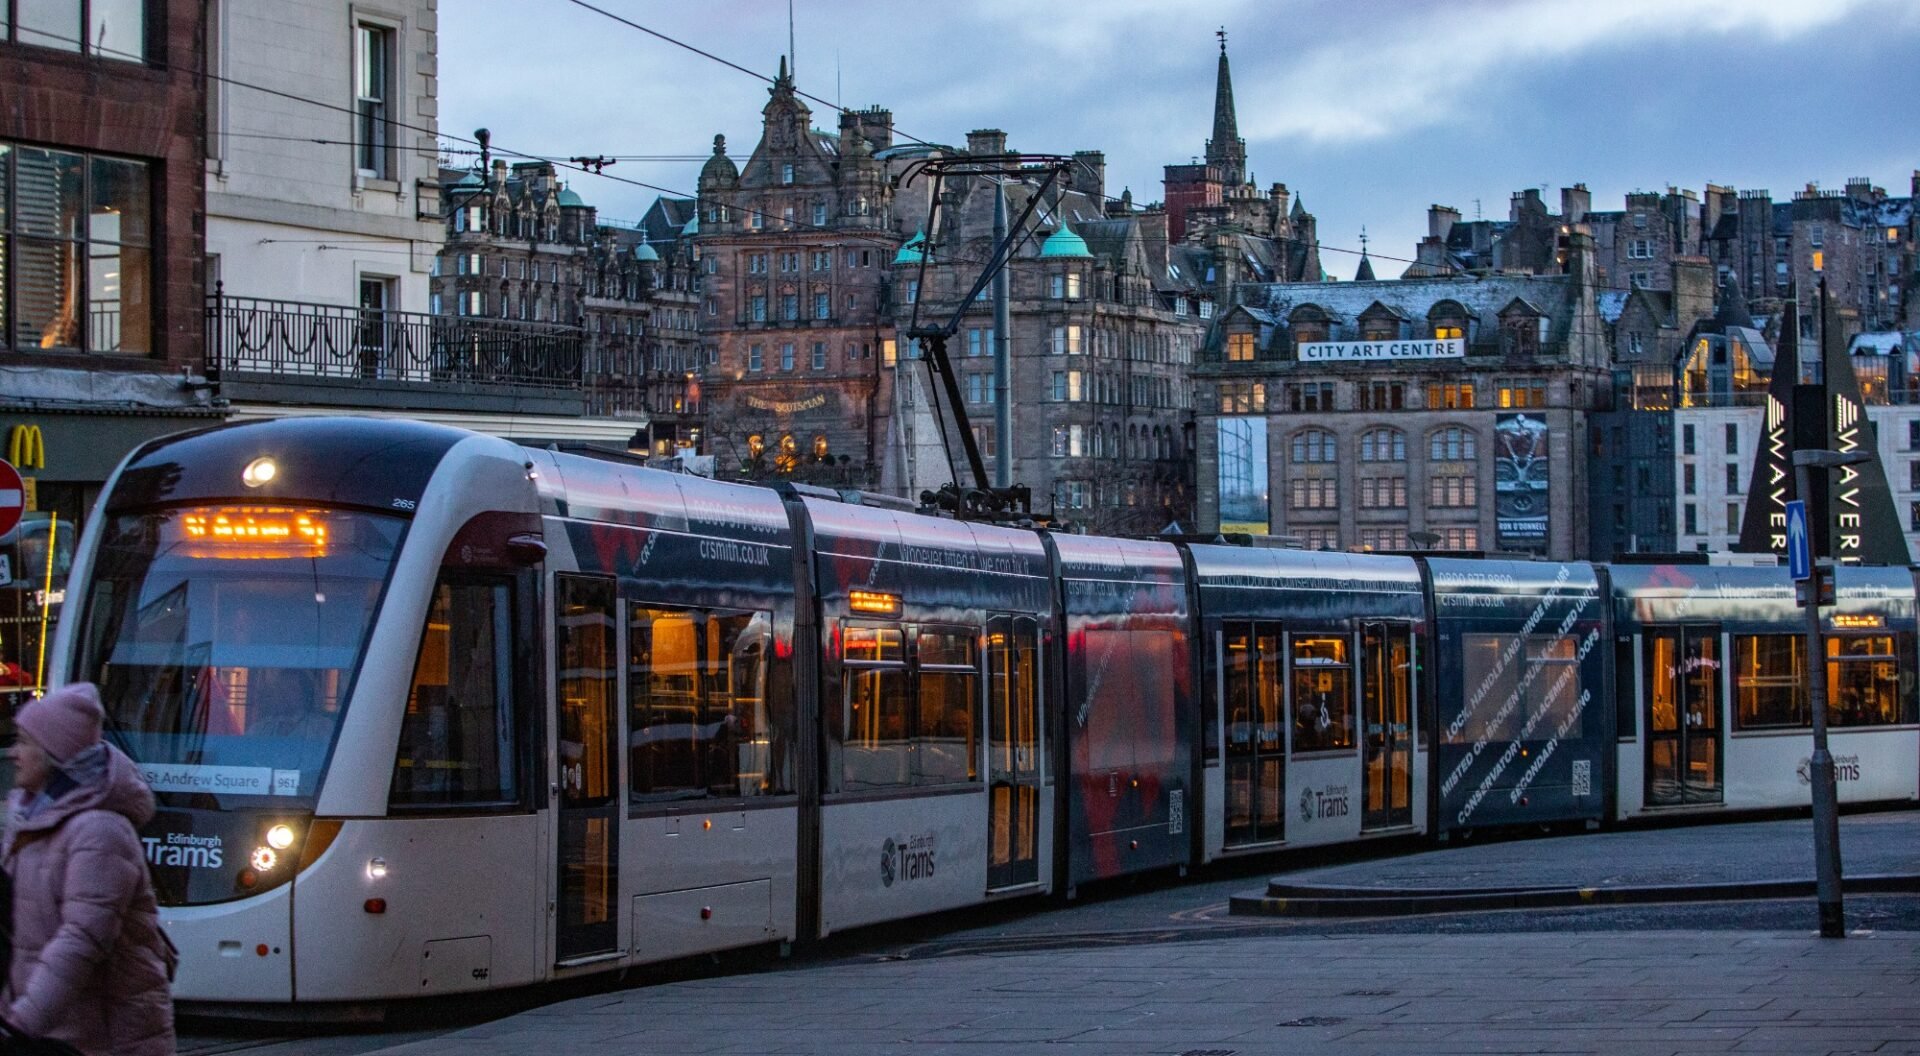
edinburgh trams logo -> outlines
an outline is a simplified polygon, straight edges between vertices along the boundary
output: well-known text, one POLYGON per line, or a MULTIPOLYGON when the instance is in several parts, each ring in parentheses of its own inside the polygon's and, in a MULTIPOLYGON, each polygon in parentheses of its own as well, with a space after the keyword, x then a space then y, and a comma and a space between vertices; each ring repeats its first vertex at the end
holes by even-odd
MULTIPOLYGON (((1835 777, 1836 783, 1845 782, 1856 782, 1861 780, 1861 768, 1859 755, 1833 756, 1835 777)), ((1810 786, 1812 782, 1810 758, 1803 758, 1798 763, 1796 770, 1797 776, 1801 784, 1810 786)))
POLYGON ((164 839, 157 837, 141 837, 149 865, 157 866, 214 869, 224 867, 224 850, 222 837, 174 833, 168 833, 164 839))
POLYGON ((935 837, 933 833, 927 832, 897 841, 893 838, 886 838, 881 849, 880 873, 883 887, 892 887, 897 880, 903 882, 930 879, 934 876, 936 868, 935 837))
POLYGON ((1300 818, 1304 822, 1349 816, 1350 808, 1349 788, 1344 785, 1327 785, 1317 790, 1311 787, 1303 788, 1299 803, 1300 818))

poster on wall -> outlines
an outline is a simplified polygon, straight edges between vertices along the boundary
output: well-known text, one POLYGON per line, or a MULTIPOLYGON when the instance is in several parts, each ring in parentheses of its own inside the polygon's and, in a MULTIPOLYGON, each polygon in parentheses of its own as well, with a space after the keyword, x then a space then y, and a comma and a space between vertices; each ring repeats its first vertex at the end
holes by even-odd
POLYGON ((1497 544, 1501 550, 1544 551, 1548 544, 1549 478, 1550 445, 1545 418, 1534 414, 1498 414, 1495 429, 1495 488, 1497 544))
POLYGON ((1223 417, 1218 420, 1218 486, 1220 531, 1227 533, 1269 534, 1267 420, 1263 417, 1223 417))

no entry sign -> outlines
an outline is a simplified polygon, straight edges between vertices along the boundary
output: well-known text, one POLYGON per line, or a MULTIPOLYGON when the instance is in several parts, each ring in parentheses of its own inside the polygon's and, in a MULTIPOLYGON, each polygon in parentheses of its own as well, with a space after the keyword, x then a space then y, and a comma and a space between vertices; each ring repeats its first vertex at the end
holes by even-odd
POLYGON ((24 483, 19 473, 9 462, 0 461, 0 536, 14 530, 22 518, 25 502, 24 483))

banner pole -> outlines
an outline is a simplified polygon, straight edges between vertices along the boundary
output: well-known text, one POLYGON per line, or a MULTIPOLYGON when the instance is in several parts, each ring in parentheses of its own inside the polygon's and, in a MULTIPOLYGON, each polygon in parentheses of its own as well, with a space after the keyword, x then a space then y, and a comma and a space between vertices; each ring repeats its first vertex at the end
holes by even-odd
POLYGON ((47 638, 52 602, 52 585, 57 547, 58 515, 57 510, 51 513, 47 544, 47 557, 41 606, 42 612, 35 683, 37 692, 44 696, 46 687, 44 673, 47 638))

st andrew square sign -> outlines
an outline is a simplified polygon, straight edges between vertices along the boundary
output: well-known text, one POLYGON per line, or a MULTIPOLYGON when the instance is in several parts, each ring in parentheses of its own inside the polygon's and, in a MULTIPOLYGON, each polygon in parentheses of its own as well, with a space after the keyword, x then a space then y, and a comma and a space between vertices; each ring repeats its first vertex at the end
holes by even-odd
POLYGON ((1303 362, 1356 361, 1465 358, 1465 342, 1462 337, 1436 339, 1375 341, 1308 342, 1298 345, 1298 359, 1303 362))

